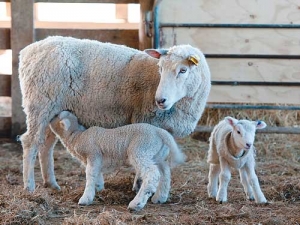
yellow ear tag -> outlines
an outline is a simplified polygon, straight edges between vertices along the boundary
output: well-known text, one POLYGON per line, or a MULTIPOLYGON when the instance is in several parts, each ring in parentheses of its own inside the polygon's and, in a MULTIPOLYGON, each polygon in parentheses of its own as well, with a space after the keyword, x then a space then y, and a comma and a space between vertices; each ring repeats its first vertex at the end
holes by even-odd
POLYGON ((198 55, 192 55, 188 57, 188 60, 195 64, 197 66, 198 66, 200 59, 198 55))

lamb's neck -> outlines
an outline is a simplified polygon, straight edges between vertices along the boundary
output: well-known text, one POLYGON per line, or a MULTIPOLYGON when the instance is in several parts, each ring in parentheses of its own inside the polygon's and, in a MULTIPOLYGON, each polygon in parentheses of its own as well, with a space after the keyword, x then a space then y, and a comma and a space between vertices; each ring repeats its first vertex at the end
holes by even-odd
POLYGON ((74 147, 75 143, 78 139, 80 135, 83 132, 81 131, 74 131, 69 133, 63 137, 61 137, 61 141, 63 145, 67 148, 68 151, 72 152, 74 151, 74 147))
POLYGON ((235 143, 234 139, 233 138, 232 132, 231 131, 227 144, 229 153, 236 158, 239 158, 243 156, 244 154, 244 149, 239 148, 235 143))

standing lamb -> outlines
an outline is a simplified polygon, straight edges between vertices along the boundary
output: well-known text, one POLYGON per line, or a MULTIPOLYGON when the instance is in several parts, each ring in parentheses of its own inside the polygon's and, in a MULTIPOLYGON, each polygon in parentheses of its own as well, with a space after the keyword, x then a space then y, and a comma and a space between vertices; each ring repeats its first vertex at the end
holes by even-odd
POLYGON ((113 129, 106 129, 99 127, 91 127, 84 131, 79 124, 76 116, 68 111, 63 111, 51 121, 50 126, 51 130, 57 135, 63 144, 71 154, 80 160, 86 167, 86 185, 83 196, 79 200, 79 205, 88 205, 92 203, 95 195, 95 190, 99 191, 104 188, 104 182, 102 173, 111 171, 116 168, 128 163, 133 166, 136 172, 136 177, 133 190, 137 190, 138 192, 134 199, 130 203, 128 208, 132 210, 139 210, 143 208, 147 202, 148 198, 155 193, 151 199, 153 203, 162 203, 166 202, 168 197, 171 183, 170 176, 170 168, 167 161, 170 152, 170 158, 169 160, 171 165, 179 164, 184 162, 185 156, 178 147, 172 135, 165 130, 146 123, 138 123, 124 126, 113 129), (141 180, 141 185, 139 188, 136 180, 141 180))
POLYGON ((150 49, 145 52, 119 45, 89 40, 81 40, 69 37, 54 36, 32 44, 28 46, 20 52, 19 74, 24 111, 26 115, 27 131, 21 137, 23 148, 23 174, 24 188, 31 192, 35 190, 34 171, 34 163, 38 152, 44 185, 56 189, 60 189, 54 174, 53 149, 57 139, 49 127, 50 120, 64 110, 72 111, 78 117, 80 124, 86 127, 97 125, 106 128, 113 128, 132 123, 148 123, 167 130, 175 137, 182 137, 190 134, 195 128, 203 112, 211 88, 210 73, 206 60, 201 51, 188 45, 175 46, 167 50, 158 50, 150 49))
POLYGON ((256 129, 262 129, 266 127, 266 123, 262 121, 238 120, 231 117, 227 117, 214 128, 210 138, 210 143, 207 162, 210 163, 210 168, 208 177, 209 181, 207 188, 209 197, 215 198, 221 203, 227 201, 227 189, 231 176, 230 167, 234 168, 239 170, 240 178, 246 195, 249 200, 254 200, 258 203, 266 203, 267 201, 260 188, 259 182, 255 170, 255 149, 253 145, 255 136, 256 129), (218 186, 218 178, 219 180, 219 189, 218 186))

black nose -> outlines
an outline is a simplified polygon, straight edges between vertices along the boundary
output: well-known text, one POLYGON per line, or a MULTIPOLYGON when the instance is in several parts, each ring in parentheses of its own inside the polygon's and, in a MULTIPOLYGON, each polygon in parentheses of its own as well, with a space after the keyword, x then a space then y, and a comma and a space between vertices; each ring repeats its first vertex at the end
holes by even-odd
POLYGON ((247 143, 246 144, 246 145, 249 149, 251 146, 251 144, 247 143))
POLYGON ((166 99, 164 98, 160 99, 155 101, 159 104, 162 104, 166 102, 166 99))

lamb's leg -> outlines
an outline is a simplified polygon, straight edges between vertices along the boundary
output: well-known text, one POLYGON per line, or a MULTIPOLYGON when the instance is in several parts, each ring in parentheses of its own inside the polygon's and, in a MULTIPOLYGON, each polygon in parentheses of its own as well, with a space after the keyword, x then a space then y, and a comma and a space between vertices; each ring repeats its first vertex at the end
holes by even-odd
POLYGON ((86 184, 85 189, 83 195, 80 199, 78 203, 80 205, 88 205, 92 203, 95 196, 96 184, 98 182, 100 170, 101 168, 101 163, 99 159, 94 157, 93 155, 93 159, 89 158, 87 159, 86 172, 86 184))
POLYGON ((267 201, 262 191, 261 190, 259 183, 258 178, 255 172, 255 163, 253 162, 254 163, 247 162, 245 165, 245 169, 247 173, 248 177, 248 181, 252 187, 253 189, 254 196, 256 203, 267 203, 267 201))
POLYGON ((101 171, 99 171, 97 180, 95 185, 96 189, 96 192, 98 192, 104 189, 104 180, 103 175, 101 171))
POLYGON ((158 167, 161 174, 161 175, 159 183, 157 190, 151 200, 154 203, 165 203, 167 200, 169 195, 171 184, 171 173, 170 168, 167 162, 163 162, 158 165, 158 167))
POLYGON ((160 179, 160 173, 158 167, 154 165, 149 166, 142 163, 140 164, 144 166, 144 168, 140 169, 142 178, 143 180, 142 185, 139 191, 135 197, 130 203, 128 207, 128 209, 137 211, 142 209, 145 205, 146 204, 148 199, 152 196, 153 193, 155 193, 160 179))
POLYGON ((134 180, 132 191, 135 191, 137 194, 138 192, 139 191, 142 184, 142 179, 139 171, 136 171, 136 174, 134 180))
POLYGON ((248 181, 248 176, 246 171, 244 167, 240 169, 239 168, 240 180, 244 188, 244 190, 246 194, 247 200, 248 198, 251 202, 252 201, 254 200, 253 191, 251 186, 249 182, 248 181))
POLYGON ((230 166, 228 164, 225 160, 220 160, 220 164, 221 170, 219 177, 219 189, 217 195, 216 200, 221 203, 226 202, 227 202, 227 190, 228 186, 231 176, 230 166))
POLYGON ((55 135, 48 126, 46 132, 45 141, 44 145, 41 145, 39 149, 39 160, 41 168, 42 175, 44 183, 44 187, 50 187, 56 190, 60 190, 60 188, 56 181, 55 175, 54 172, 54 165, 53 150, 57 141, 57 139, 55 135))
POLYGON ((211 198, 216 198, 218 189, 218 183, 219 175, 221 170, 220 169, 220 165, 218 164, 210 164, 209 173, 208 178, 209 182, 207 186, 208 196, 211 198))

